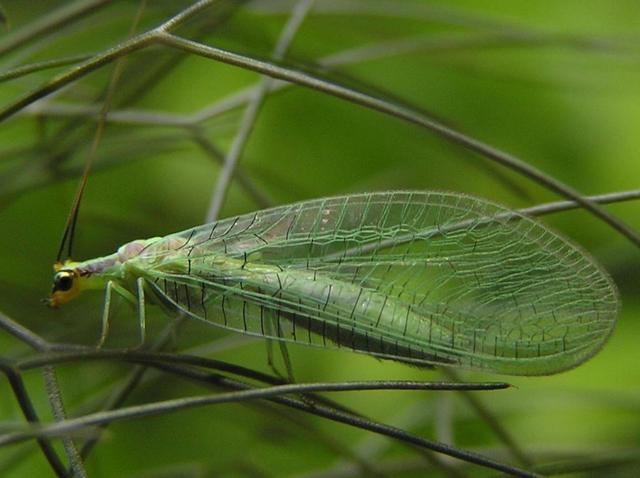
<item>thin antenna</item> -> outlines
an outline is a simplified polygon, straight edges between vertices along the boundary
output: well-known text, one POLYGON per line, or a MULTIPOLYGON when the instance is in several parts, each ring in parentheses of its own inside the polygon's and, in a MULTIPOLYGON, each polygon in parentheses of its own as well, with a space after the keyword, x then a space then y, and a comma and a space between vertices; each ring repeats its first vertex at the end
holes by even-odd
MULTIPOLYGON (((95 136, 83 172, 82 177, 74 198, 71 209, 67 218, 63 235, 61 240, 56 259, 56 263, 60 263, 62 258, 63 252, 67 245, 67 254, 65 259, 72 257, 72 249, 81 200, 85 190, 88 180, 88 176, 96 154, 97 148, 102 138, 106 122, 106 118, 108 113, 116 86, 122 74, 124 65, 124 59, 120 59, 116 63, 108 85, 103 105, 100 112, 95 136)), ((133 23, 129 32, 129 37, 132 37, 141 19, 143 11, 146 7, 146 0, 142 0, 133 23)))
MULTIPOLYGON (((94 145, 85 166, 81 180, 72 203, 71 209, 67 218, 63 235, 60 244, 56 258, 56 263, 62 262, 62 257, 66 244, 67 246, 67 258, 71 257, 72 253, 73 237, 74 237, 80 204, 87 183, 88 177, 94 157, 94 153, 98 143, 94 140, 94 145)), ((101 130, 100 125, 96 134, 96 138, 100 135, 101 130)))

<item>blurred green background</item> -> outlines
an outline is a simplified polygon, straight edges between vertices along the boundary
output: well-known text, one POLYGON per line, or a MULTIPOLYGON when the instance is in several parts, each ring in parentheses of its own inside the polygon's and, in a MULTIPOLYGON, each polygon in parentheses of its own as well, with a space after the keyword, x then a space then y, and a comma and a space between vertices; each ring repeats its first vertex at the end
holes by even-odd
MULTIPOLYGON (((640 11, 636 1, 541 1, 533 2, 316 0, 294 39, 283 63, 420 110, 465 134, 511 153, 587 195, 638 188, 640 181, 640 11)), ((191 121, 197 113, 259 82, 260 75, 156 44, 126 57, 109 101, 109 113, 80 212, 74 259, 106 255, 129 240, 167 234, 203 223, 221 168, 210 147, 227 152, 241 123, 244 104, 202 121, 191 121)), ((322 93, 295 86, 269 94, 241 158, 238 169, 272 205, 343 193, 397 189, 437 189, 473 194, 517 208, 559 199, 540 185, 415 126, 322 93)), ((99 334, 102 294, 87 294, 60 310, 48 310, 39 301, 50 289, 51 268, 80 173, 90 153, 114 64, 110 63, 20 111, 0 124, 0 311, 49 340, 93 345, 99 334)), ((631 243, 591 215, 576 211, 547 216, 541 220, 585 247, 606 267, 620 288, 623 306, 616 331, 601 353, 577 369, 552 377, 510 378, 513 390, 476 393, 537 466, 568 463, 577 476, 636 476, 640 471, 640 369, 638 365, 640 253, 631 243)), ((349 457, 360 453, 383 476, 446 476, 413 449, 375 435, 279 408, 256 403, 215 406, 111 425, 86 463, 89 476, 149 477, 154 476, 371 476, 349 457)), ((126 40, 140 11, 135 33, 145 32, 191 5, 189 1, 5 1, 0 2, 6 21, 0 28, 0 74, 39 62, 99 53, 126 40), (46 26, 75 8, 82 13, 46 26)), ((459 395, 413 392, 346 392, 332 397, 374 419, 517 465, 487 424, 459 395)), ((217 1, 174 31, 180 36, 268 60, 296 2, 263 0, 251 2, 217 1)), ((345 352, 289 347, 298 382, 373 379, 442 380, 441 374, 345 352)), ((58 367, 63 396, 69 416, 99 409, 107 394, 126 380, 132 365, 91 362, 58 367)), ((269 372, 263 342, 236 337, 200 324, 184 324, 172 345, 182 352, 198 346, 199 353, 269 372)), ((127 401, 128 405, 208 392, 203 388, 155 371, 150 373, 127 401)), ((0 449, 1 476, 53 476, 34 442, 0 449)), ((10 78, 0 75, 0 109, 71 69, 76 63, 10 78)), ((109 347, 135 346, 137 325, 134 313, 122 303, 116 311, 109 347)), ((225 217, 258 209, 261 205, 234 179, 220 216, 225 217)), ((7 431, 24 422, 6 380, 0 383, 0 426, 7 431)), ((26 383, 43 421, 52 420, 40 372, 25 374, 26 383)), ((34 352, 4 332, 0 338, 2 357, 20 357, 34 352)), ((637 202, 606 206, 633 227, 640 229, 637 202)), ((151 308, 150 335, 158 334, 170 319, 151 308)), ((453 461, 457 473, 489 477, 492 472, 453 461)), ((505 380, 501 377, 464 372, 465 380, 505 380)))

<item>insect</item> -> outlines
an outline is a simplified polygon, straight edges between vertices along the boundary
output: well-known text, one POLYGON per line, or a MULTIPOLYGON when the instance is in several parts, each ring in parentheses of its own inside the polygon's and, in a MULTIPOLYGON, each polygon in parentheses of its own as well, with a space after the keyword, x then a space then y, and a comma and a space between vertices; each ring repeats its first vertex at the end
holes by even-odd
POLYGON ((49 305, 58 307, 88 289, 105 289, 102 341, 108 330, 110 300, 114 291, 137 306, 143 337, 146 302, 156 303, 171 313, 183 315, 241 333, 318 347, 336 347, 416 364, 448 365, 515 375, 539 375, 556 373, 576 366, 597 352, 613 330, 619 308, 616 287, 606 272, 585 252, 538 222, 503 207, 477 198, 456 193, 395 191, 340 196, 306 201, 217 221, 168 236, 130 242, 111 255, 82 262, 67 261, 56 265, 49 305))

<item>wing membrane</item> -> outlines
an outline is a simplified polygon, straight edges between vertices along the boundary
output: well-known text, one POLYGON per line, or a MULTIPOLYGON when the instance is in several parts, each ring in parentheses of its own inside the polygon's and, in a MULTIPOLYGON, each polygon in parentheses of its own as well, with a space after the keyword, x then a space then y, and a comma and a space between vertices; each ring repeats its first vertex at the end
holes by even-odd
POLYGON ((451 364, 515 374, 550 374, 576 365, 597 351, 613 329, 617 313, 617 293, 608 275, 583 251, 539 223, 500 206, 470 196, 432 192, 391 192, 352 195, 308 201, 227 219, 162 238, 147 248, 136 260, 144 262, 141 267, 159 298, 192 315, 237 331, 324 347, 338 346, 392 358, 419 362, 451 364))

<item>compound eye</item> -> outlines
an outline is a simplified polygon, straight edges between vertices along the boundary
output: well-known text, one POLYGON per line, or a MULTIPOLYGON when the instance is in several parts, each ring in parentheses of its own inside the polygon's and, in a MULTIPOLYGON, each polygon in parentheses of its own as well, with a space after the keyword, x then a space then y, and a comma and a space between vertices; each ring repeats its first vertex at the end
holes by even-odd
POLYGON ((73 284, 74 276, 73 278, 73 273, 67 271, 63 271, 56 274, 54 278, 54 290, 59 291, 68 291, 72 288, 73 284))

